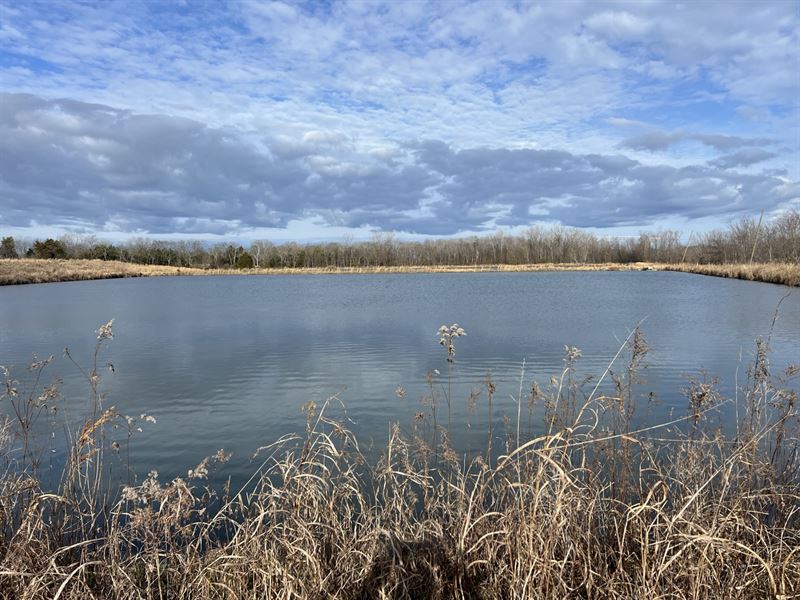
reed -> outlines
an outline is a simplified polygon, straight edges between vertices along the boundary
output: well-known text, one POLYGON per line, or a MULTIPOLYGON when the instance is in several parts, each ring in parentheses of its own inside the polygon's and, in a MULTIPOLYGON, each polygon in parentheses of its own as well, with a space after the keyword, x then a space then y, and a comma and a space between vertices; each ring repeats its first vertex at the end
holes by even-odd
MULTIPOLYGON (((239 489, 213 490, 203 485, 208 473, 229 458, 222 450, 172 481, 161 481, 153 471, 140 483, 113 490, 104 488, 102 474, 113 450, 103 432, 125 420, 97 394, 97 351, 84 371, 96 402, 71 441, 63 477, 56 489, 45 489, 28 455, 33 456, 32 442, 20 445, 29 413, 22 411, 0 424, 6 466, 0 479, 0 595, 4 598, 244 598, 427 599, 464 598, 770 598, 786 600, 800 596, 800 468, 796 380, 800 366, 779 374, 770 372, 767 339, 758 341, 756 360, 735 399, 723 399, 711 381, 696 382, 687 389, 687 413, 669 422, 635 430, 631 416, 636 404, 637 371, 648 348, 637 327, 590 391, 573 378, 580 350, 566 348, 564 371, 544 387, 533 383, 527 403, 545 406, 542 435, 521 437, 513 423, 492 455, 460 456, 450 446, 445 428, 433 441, 417 429, 394 425, 379 458, 363 453, 356 436, 335 415, 335 401, 308 405, 306 433, 282 438, 258 451, 259 466, 239 489), (733 405, 741 419, 735 433, 725 436, 712 425, 714 410, 733 405), (614 366, 627 356, 627 368, 614 366)), ((2 401, 48 411, 58 397, 44 392, 39 377, 25 385, 6 372, 2 401)), ((97 332, 98 351, 114 333, 109 323, 97 332)))

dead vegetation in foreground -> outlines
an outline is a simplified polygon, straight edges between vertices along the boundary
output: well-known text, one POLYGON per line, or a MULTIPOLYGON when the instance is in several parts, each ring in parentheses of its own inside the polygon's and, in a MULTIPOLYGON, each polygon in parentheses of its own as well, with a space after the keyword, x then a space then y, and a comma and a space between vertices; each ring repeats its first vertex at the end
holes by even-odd
POLYGON ((511 272, 581 271, 676 271, 796 286, 800 285, 800 264, 784 263, 741 264, 627 263, 563 263, 431 266, 397 266, 294 268, 208 269, 152 265, 94 259, 0 259, 0 285, 7 285, 135 277, 201 275, 259 275, 409 273, 511 272))
MULTIPOLYGON (((637 328, 604 373, 614 393, 602 396, 600 382, 585 391, 575 378, 579 350, 568 347, 564 370, 543 387, 533 382, 526 396, 521 383, 517 413, 479 456, 459 456, 448 443, 447 431, 435 426, 436 408, 444 399, 435 385, 413 425, 404 432, 396 425, 379 460, 367 458, 346 423, 334 419, 332 405, 307 405, 308 425, 304 435, 286 437, 260 450, 252 477, 242 488, 213 491, 202 486, 209 471, 228 457, 221 451, 173 481, 161 481, 156 472, 119 492, 104 492, 104 475, 116 451, 108 433, 117 424, 132 432, 147 416, 130 420, 103 406, 98 390, 98 356, 112 332, 110 323, 98 330, 97 351, 86 373, 95 408, 73 437, 61 483, 55 490, 43 489, 38 477, 30 425, 57 400, 57 389, 37 385, 48 361, 32 364, 30 388, 6 375, 2 403, 13 417, 3 427, 6 467, 0 479, 0 591, 2 598, 104 598, 459 599, 598 598, 787 599, 800 597, 800 499, 797 391, 791 387, 800 367, 771 375, 765 340, 758 341, 756 359, 735 399, 723 399, 709 381, 694 381, 686 391, 688 412, 671 423, 635 431, 630 424, 637 407, 637 372, 648 349, 637 328), (709 418, 718 407, 735 407, 740 422, 734 435, 724 436, 709 418), (525 410, 544 417, 544 433, 536 438, 520 434, 525 410), (628 365, 617 368, 614 361, 627 351, 628 365)), ((481 404, 491 411, 494 383, 487 378, 481 404)), ((443 335, 451 359, 449 329, 443 335)))

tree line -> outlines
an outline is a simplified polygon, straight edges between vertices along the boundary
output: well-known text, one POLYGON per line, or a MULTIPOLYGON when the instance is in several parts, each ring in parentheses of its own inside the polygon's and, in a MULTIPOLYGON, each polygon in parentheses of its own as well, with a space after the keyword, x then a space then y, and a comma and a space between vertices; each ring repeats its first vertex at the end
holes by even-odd
POLYGON ((144 264, 207 268, 324 268, 347 267, 568 263, 693 262, 697 263, 800 262, 800 211, 792 210, 769 222, 747 217, 722 229, 698 235, 693 234, 683 243, 679 232, 672 230, 642 233, 630 238, 601 236, 579 229, 558 226, 548 227, 535 226, 516 236, 499 231, 491 235, 418 241, 400 241, 391 233, 375 234, 371 240, 311 243, 276 243, 266 240, 253 241, 249 246, 231 243, 207 244, 197 240, 163 241, 142 238, 118 244, 100 240, 94 236, 65 236, 26 243, 9 236, 0 240, 0 258, 89 259, 112 260, 144 264))

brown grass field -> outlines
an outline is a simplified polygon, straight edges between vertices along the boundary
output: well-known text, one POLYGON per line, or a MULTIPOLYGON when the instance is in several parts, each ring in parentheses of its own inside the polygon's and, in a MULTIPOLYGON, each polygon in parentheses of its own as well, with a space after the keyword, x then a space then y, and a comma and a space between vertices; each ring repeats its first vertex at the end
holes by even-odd
POLYGON ((0 259, 0 285, 7 285, 134 277, 202 275, 348 274, 395 273, 516 272, 563 271, 628 271, 657 270, 676 271, 796 286, 800 284, 800 265, 779 263, 771 264, 732 264, 721 265, 638 263, 555 263, 511 265, 380 267, 253 269, 205 269, 137 264, 113 261, 69 259, 59 260, 29 259, 0 259))
POLYGON ((800 264, 780 263, 767 263, 765 264, 672 264, 656 266, 662 270, 677 271, 706 275, 772 283, 791 286, 800 286, 800 264))
POLYGON ((599 264, 583 263, 554 263, 519 265, 509 265, 386 267, 290 268, 282 269, 202 269, 138 264, 115 261, 89 260, 49 260, 24 258, 20 259, 0 259, 0 285, 14 285, 32 283, 51 283, 61 281, 76 281, 94 279, 113 279, 127 277, 147 277, 197 275, 290 275, 384 273, 467 273, 492 272, 581 271, 678 271, 794 286, 800 285, 800 265, 784 263, 719 265, 639 263, 605 263, 599 264))
POLYGON ((112 261, 72 259, 68 260, 24 259, 0 259, 0 285, 43 283, 84 280, 150 276, 180 275, 189 270, 173 267, 144 265, 112 261))

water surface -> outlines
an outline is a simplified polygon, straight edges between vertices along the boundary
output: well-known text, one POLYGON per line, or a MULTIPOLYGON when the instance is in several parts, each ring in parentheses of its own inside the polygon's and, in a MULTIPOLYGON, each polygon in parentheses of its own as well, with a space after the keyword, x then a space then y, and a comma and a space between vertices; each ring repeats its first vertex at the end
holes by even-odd
MULTIPOLYGON (((464 448, 480 445, 488 417, 483 393, 476 413, 467 411, 467 396, 491 375, 497 386, 494 419, 499 429, 503 415, 516 416, 515 402, 524 360, 524 390, 536 379, 544 384, 563 369, 565 344, 581 349, 580 373, 600 375, 632 328, 640 321, 651 348, 639 393, 656 395, 638 415, 641 422, 685 413, 687 401, 680 391, 702 369, 719 377, 723 391, 731 394, 737 377, 742 380, 755 348, 754 339, 768 333, 778 304, 788 287, 668 272, 548 272, 516 273, 188 277, 113 280, 0 287, 0 364, 10 366, 25 388, 25 367, 33 354, 56 357, 45 378, 63 377, 63 401, 55 422, 79 422, 88 409, 88 388, 80 373, 61 353, 65 346, 82 366, 91 364, 96 328, 113 317, 115 338, 101 354, 100 364, 113 363, 114 373, 104 368, 101 388, 109 405, 128 415, 152 414, 158 423, 145 425, 132 444, 134 461, 140 473, 155 468, 165 476, 180 474, 220 447, 233 451, 236 457, 223 473, 239 479, 253 468, 250 458, 256 448, 304 427, 303 404, 336 396, 346 404, 348 416, 363 442, 385 440, 391 421, 408 427, 417 411, 431 416, 420 400, 429 390, 425 375, 435 369, 434 388, 440 396, 447 388, 448 362, 435 334, 440 325, 458 322, 469 334, 457 341, 456 361, 452 368, 453 440, 464 448), (405 399, 396 396, 398 385, 406 390, 405 399)), ((800 362, 800 295, 796 290, 783 300, 771 341, 773 367, 800 362)), ((56 465, 59 451, 49 459, 56 465)))

